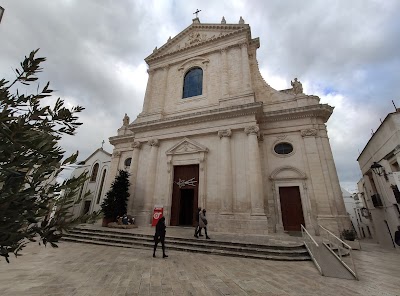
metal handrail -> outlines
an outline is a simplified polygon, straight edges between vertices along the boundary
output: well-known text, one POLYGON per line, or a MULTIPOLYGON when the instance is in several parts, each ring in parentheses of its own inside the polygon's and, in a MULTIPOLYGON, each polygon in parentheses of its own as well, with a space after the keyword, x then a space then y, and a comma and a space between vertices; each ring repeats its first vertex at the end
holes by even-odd
POLYGON ((319 250, 318 252, 319 245, 309 233, 303 225, 301 225, 301 230, 304 243, 311 257, 311 258, 322 276, 323 274, 323 273, 319 263, 318 262, 319 259, 317 259, 319 255, 319 250), (311 244, 310 242, 311 240, 311 244))
POLYGON ((352 248, 346 243, 329 230, 324 227, 320 225, 319 226, 323 231, 321 232, 326 234, 326 238, 322 235, 323 239, 325 238, 329 243, 330 244, 325 244, 330 250, 341 262, 358 281, 358 277, 356 268, 352 254, 352 248), (352 268, 348 266, 348 264, 341 258, 347 255, 345 251, 342 254, 342 249, 347 250, 348 250, 348 254, 351 260, 352 266, 352 268), (338 254, 335 253, 332 247, 333 246, 334 246, 338 249, 338 254))

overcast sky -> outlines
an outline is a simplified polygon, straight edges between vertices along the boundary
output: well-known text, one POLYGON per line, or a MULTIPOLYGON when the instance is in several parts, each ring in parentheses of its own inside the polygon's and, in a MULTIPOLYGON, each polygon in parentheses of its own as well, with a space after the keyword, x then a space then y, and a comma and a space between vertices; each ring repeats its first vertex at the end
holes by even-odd
POLYGON ((328 123, 328 131, 341 185, 352 192, 361 176, 356 158, 371 136, 371 130, 375 131, 388 112, 394 111, 391 99, 400 108, 400 1, 383 0, 379 1, 356 0, 330 1, 321 0, 297 1, 207 1, 160 1, 57 0, 0 0, 0 5, 6 9, 0 27, 0 78, 13 79, 13 70, 32 49, 40 48, 39 54, 48 58, 41 78, 43 83, 50 81, 53 89, 57 90, 56 95, 64 99, 68 106, 81 105, 87 109, 79 115, 82 124, 75 137, 65 137, 60 145, 69 153, 80 150, 80 159, 85 159, 106 140, 104 148, 111 153, 113 148, 108 142, 108 138, 115 135, 121 124, 125 111, 133 121, 141 111, 147 80, 147 66, 144 60, 156 46, 161 47, 167 40, 169 36, 173 37, 192 23, 193 13, 197 8, 202 10, 199 15, 201 23, 220 23, 222 16, 230 23, 238 23, 240 16, 251 26, 253 38, 259 37, 261 44, 257 54, 260 69, 266 81, 276 89, 290 88, 290 79, 297 77, 303 84, 305 93, 320 96, 321 102, 336 107, 328 123))

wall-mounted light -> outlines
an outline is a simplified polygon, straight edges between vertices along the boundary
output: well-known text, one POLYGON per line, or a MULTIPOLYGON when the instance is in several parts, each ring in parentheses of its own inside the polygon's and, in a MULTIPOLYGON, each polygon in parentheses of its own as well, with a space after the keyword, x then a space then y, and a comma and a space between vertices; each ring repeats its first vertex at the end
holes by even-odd
POLYGON ((372 166, 371 164, 371 169, 376 175, 381 176, 383 175, 386 181, 388 181, 388 175, 385 170, 383 166, 376 162, 373 162, 372 166))

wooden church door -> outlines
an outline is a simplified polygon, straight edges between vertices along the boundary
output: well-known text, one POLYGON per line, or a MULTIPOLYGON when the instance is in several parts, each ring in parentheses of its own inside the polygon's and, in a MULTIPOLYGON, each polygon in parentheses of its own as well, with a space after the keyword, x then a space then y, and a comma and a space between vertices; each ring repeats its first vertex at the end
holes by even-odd
POLYGON ((180 225, 193 226, 195 222, 198 205, 198 196, 199 174, 199 165, 185 165, 183 166, 174 166, 174 173, 172 197, 170 226, 175 226, 180 225))

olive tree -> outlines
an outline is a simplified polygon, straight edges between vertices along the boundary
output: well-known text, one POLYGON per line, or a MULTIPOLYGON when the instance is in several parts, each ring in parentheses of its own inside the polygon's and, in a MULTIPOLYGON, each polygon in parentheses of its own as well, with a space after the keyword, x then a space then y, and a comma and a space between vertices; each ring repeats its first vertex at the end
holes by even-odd
POLYGON ((46 59, 42 57, 36 57, 38 49, 30 53, 15 71, 16 78, 10 82, 4 79, 0 80, 0 253, 9 263, 9 254, 13 253, 17 256, 19 251, 28 243, 37 241, 45 245, 49 243, 54 247, 65 231, 80 220, 73 219, 70 209, 76 201, 77 192, 87 177, 83 175, 60 182, 56 179, 65 166, 71 165, 77 160, 78 152, 66 157, 65 153, 59 145, 59 141, 63 135, 73 135, 80 124, 76 114, 85 109, 80 106, 69 108, 65 107, 63 99, 54 99, 48 82, 41 88, 38 82, 38 75, 42 70, 41 65, 46 59), (32 93, 33 85, 37 91, 32 93), (52 102, 51 107, 45 103, 52 102))

